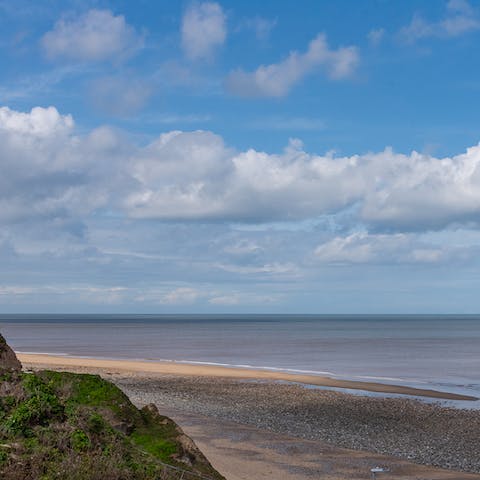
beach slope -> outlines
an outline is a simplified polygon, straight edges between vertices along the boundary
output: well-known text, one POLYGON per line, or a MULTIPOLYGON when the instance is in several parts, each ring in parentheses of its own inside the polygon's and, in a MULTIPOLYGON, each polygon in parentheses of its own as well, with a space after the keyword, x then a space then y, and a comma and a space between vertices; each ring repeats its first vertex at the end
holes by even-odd
POLYGON ((105 369, 120 373, 131 372, 167 375, 181 375, 201 377, 219 377, 237 379, 275 380, 285 381, 325 387, 360 390, 389 394, 397 394, 450 400, 471 401, 478 400, 477 397, 428 389, 422 389, 399 385, 395 385, 372 382, 356 381, 336 379, 330 377, 314 375, 295 374, 278 371, 233 368, 211 365, 203 365, 169 362, 153 362, 126 360, 117 360, 58 356, 53 355, 16 353, 23 365, 35 366, 56 367, 67 369, 71 367, 91 369, 105 369))

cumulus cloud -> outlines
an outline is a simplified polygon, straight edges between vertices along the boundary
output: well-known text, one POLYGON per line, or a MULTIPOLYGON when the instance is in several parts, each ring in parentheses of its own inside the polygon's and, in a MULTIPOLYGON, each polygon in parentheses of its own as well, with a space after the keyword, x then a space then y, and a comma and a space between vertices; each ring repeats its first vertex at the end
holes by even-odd
POLYGON ((352 46, 332 49, 328 46, 325 34, 319 34, 310 43, 306 52, 302 53, 295 51, 290 53, 287 58, 277 64, 262 65, 253 72, 246 72, 240 69, 230 73, 226 80, 226 87, 231 93, 246 97, 281 97, 287 95, 295 85, 301 82, 303 78, 317 70, 323 68, 331 79, 345 78, 352 74, 359 62, 359 56, 357 48, 352 46))
POLYGON ((282 155, 271 155, 251 149, 245 152, 236 152, 226 147, 221 138, 209 132, 173 132, 162 135, 155 142, 143 149, 133 167, 132 174, 142 187, 125 199, 125 207, 131 216, 143 218, 206 220, 266 221, 290 219, 295 220, 324 213, 347 206, 361 196, 364 181, 354 173, 354 159, 337 159, 326 157, 312 157, 300 150, 294 141, 282 155))
POLYGON ((0 128, 2 132, 11 134, 13 136, 27 134, 36 137, 46 137, 56 135, 71 129, 74 124, 73 119, 71 115, 60 115, 56 108, 52 107, 45 108, 35 107, 28 113, 20 112, 12 110, 7 107, 0 107, 0 128))
MULTIPOLYGON (((71 219, 77 221, 100 209, 114 211, 133 219, 151 219, 172 221, 257 223, 279 221, 296 221, 330 215, 345 226, 364 225, 371 230, 400 232, 438 230, 450 225, 477 225, 480 214, 480 146, 475 146, 456 156, 441 158, 419 153, 399 154, 387 148, 383 152, 349 156, 315 155, 304 151, 301 142, 293 139, 283 152, 275 154, 254 150, 238 151, 226 145, 221 137, 209 131, 184 132, 174 131, 162 134, 146 146, 135 145, 121 133, 107 127, 100 127, 84 135, 77 135, 71 115, 62 115, 54 108, 35 108, 29 113, 16 112, 5 107, 0 110, 0 158, 2 165, 0 184, 0 221, 17 221, 30 218, 71 219)), ((276 265, 268 259, 263 265, 276 265)))
POLYGON ((125 198, 124 208, 132 217, 193 220, 222 220, 256 222, 283 220, 297 220, 354 209, 356 221, 379 229, 410 230, 440 229, 449 224, 475 222, 480 211, 480 146, 469 148, 466 153, 442 159, 414 152, 408 155, 395 153, 391 149, 375 154, 356 155, 349 157, 321 156, 305 153, 297 142, 292 142, 282 154, 269 154, 251 149, 244 152, 235 152, 225 146, 221 138, 209 132, 173 133, 163 135, 140 153, 131 173, 141 187, 135 192, 125 198))
MULTIPOLYGON (((62 219, 84 215, 96 208, 107 203, 108 197, 104 174, 106 168, 110 169, 111 165, 106 164, 116 152, 119 160, 123 157, 114 146, 118 143, 112 130, 100 128, 81 138, 75 135, 73 118, 69 115, 62 115, 53 107, 45 108, 37 107, 26 113, 14 111, 4 106, 0 111, 0 160, 2 167, 2 175, 0 179, 0 222, 16 222, 29 219, 62 219)), ((115 172, 109 172, 108 178, 118 178, 115 172)))
MULTIPOLYGON (((206 131, 163 133, 146 144, 137 142, 134 136, 104 126, 87 132, 76 130, 73 118, 51 107, 22 112, 0 107, 0 255, 2 268, 1 303, 24 311, 25 304, 35 311, 39 305, 92 305, 91 310, 115 305, 120 309, 195 311, 213 309, 276 309, 293 297, 301 307, 307 297, 317 306, 318 292, 338 294, 338 264, 347 265, 342 274, 346 289, 358 286, 355 265, 407 265, 401 270, 410 283, 412 271, 430 272, 425 280, 430 290, 432 272, 444 264, 466 265, 461 287, 471 285, 480 239, 480 146, 474 146, 457 155, 441 158, 415 152, 400 154, 390 150, 349 156, 317 155, 306 152, 299 140, 293 140, 279 153, 231 149, 219 135, 206 131)), ((376 277, 375 287, 382 287, 384 278, 376 277)), ((388 277, 396 286, 404 281, 388 277)))
POLYGON ((53 29, 44 35, 41 42, 45 53, 49 59, 88 62, 95 62, 107 60, 121 60, 131 55, 143 45, 143 38, 126 21, 123 15, 114 15, 111 11, 92 9, 78 17, 68 19, 64 18, 57 21, 53 29))
POLYGON ((455 37, 473 31, 480 29, 480 20, 477 13, 466 0, 450 0, 447 4, 446 12, 444 18, 438 21, 431 21, 424 19, 420 14, 415 14, 410 23, 402 28, 399 32, 399 38, 403 41, 411 44, 423 38, 436 37, 455 37))
POLYGON ((226 16, 222 8, 218 3, 212 2, 204 2, 200 3, 193 3, 187 9, 183 17, 181 26, 182 44, 183 49, 187 57, 192 60, 208 60, 212 58, 215 52, 225 41, 227 35, 226 16))

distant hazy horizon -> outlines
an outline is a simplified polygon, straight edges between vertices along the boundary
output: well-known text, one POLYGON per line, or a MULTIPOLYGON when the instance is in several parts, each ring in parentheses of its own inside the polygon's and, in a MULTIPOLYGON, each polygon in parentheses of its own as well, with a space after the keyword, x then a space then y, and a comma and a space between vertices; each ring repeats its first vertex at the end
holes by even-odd
POLYGON ((21 317, 0 315, 0 329, 14 349, 20 352, 108 358, 147 360, 161 360, 225 365, 247 368, 262 368, 311 373, 358 380, 369 380, 456 392, 480 397, 480 357, 477 350, 480 340, 480 316, 389 316, 241 315, 125 315, 121 316, 69 315, 52 318, 26 315, 21 317))

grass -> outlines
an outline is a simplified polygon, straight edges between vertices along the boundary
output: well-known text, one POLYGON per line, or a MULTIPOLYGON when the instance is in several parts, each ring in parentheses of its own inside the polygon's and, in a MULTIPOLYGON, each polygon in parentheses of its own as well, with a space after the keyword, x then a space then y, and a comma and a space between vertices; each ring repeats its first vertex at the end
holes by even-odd
POLYGON ((146 480, 176 478, 159 466, 159 461, 207 475, 215 479, 222 478, 202 456, 192 467, 180 461, 185 453, 179 439, 181 433, 172 421, 149 409, 138 410, 121 390, 98 376, 48 371, 43 371, 35 374, 15 373, 0 377, 1 389, 6 394, 0 397, 0 479, 9 480, 103 479, 146 480))

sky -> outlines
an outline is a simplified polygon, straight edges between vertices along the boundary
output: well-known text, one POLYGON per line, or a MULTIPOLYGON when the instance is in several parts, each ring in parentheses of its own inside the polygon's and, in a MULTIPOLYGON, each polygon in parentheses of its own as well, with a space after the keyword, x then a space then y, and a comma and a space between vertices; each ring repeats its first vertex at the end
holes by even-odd
POLYGON ((480 253, 480 1, 309 0, 213 1, 0 0, 0 313, 480 313, 480 253))

